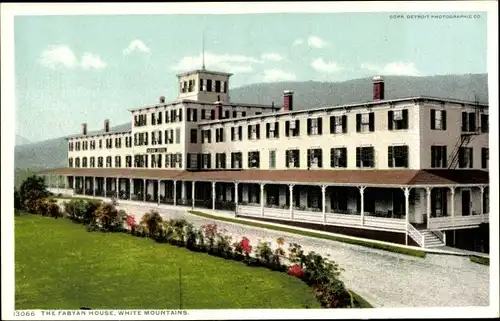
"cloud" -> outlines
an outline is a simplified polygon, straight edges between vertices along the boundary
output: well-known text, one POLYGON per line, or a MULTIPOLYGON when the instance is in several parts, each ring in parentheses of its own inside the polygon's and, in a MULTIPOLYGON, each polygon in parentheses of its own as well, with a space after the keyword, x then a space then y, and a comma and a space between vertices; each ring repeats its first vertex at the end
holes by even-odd
POLYGON ((379 66, 371 64, 365 63, 361 65, 361 68, 369 71, 375 73, 383 75, 399 75, 416 76, 420 75, 420 72, 417 68, 414 63, 410 62, 393 62, 387 64, 383 66, 379 66))
POLYGON ((334 73, 339 71, 343 69, 338 63, 332 61, 326 62, 321 58, 317 58, 311 62, 311 67, 316 70, 320 72, 329 73, 334 73))
POLYGON ((303 39, 296 39, 293 44, 294 46, 301 45, 303 43, 303 39))
POLYGON ((75 55, 71 49, 67 46, 63 45, 51 45, 46 48, 41 54, 38 61, 43 66, 51 69, 55 69, 60 67, 69 68, 74 68, 78 66, 78 61, 75 55))
POLYGON ((80 67, 84 69, 101 69, 107 65, 98 55, 88 52, 84 53, 80 63, 72 49, 65 45, 50 45, 41 53, 38 62, 44 67, 52 69, 62 68, 73 69, 80 67))
POLYGON ((84 53, 83 58, 82 56, 81 67, 84 69, 101 69, 105 67, 106 63, 103 62, 99 56, 92 53, 84 53))
MULTIPOLYGON (((253 71, 253 65, 262 63, 262 61, 252 57, 241 55, 222 54, 222 55, 206 52, 205 55, 205 64, 208 69, 213 69, 230 72, 241 73, 247 73, 253 71)), ((180 59, 173 67, 173 70, 184 71, 202 68, 202 58, 201 54, 197 56, 187 56, 180 59)))
POLYGON ((150 50, 141 40, 137 39, 132 41, 131 41, 127 48, 126 47, 123 51, 124 56, 134 52, 150 53, 150 50))
POLYGON ((266 61, 270 61, 277 62, 284 60, 284 57, 281 55, 277 53, 265 53, 261 55, 261 59, 266 61))
POLYGON ((264 71, 264 77, 263 81, 268 82, 289 81, 296 80, 297 78, 295 74, 294 73, 286 72, 281 70, 275 69, 272 69, 264 71))
POLYGON ((308 39, 308 45, 312 47, 318 48, 322 48, 326 46, 328 44, 324 40, 316 36, 310 36, 308 39))

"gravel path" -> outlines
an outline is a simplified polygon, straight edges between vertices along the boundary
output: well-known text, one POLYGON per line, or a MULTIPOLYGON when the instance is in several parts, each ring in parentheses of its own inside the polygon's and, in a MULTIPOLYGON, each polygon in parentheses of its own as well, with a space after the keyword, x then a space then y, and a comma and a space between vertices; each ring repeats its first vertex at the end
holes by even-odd
POLYGON ((253 246, 260 240, 270 241, 273 245, 278 237, 283 237, 286 243, 285 248, 291 243, 301 244, 305 252, 314 251, 335 261, 345 270, 342 274, 342 278, 346 286, 359 294, 376 307, 448 307, 471 306, 489 306, 489 267, 470 262, 467 257, 432 254, 427 254, 425 259, 414 257, 327 240, 288 233, 215 220, 193 215, 181 210, 172 210, 149 205, 135 205, 119 203, 118 208, 123 209, 129 214, 134 215, 138 223, 143 214, 153 208, 159 212, 163 218, 185 218, 197 227, 210 223, 216 223, 219 229, 225 229, 227 234, 232 236, 234 241, 239 240, 243 235, 249 238, 253 246))

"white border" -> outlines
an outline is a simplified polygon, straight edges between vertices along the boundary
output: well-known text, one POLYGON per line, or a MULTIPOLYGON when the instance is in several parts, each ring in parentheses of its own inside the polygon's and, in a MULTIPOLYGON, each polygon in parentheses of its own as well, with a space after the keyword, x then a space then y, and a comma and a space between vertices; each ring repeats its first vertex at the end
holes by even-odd
POLYGON ((12 4, 1 4, 1 99, 2 113, 1 118, 2 164, 1 187, 2 221, 1 227, 2 243, 2 319, 7 320, 25 319, 48 320, 107 319, 201 319, 222 319, 299 318, 303 319, 320 318, 369 318, 418 317, 422 318, 445 317, 455 318, 499 317, 499 294, 498 229, 491 230, 490 300, 491 306, 482 308, 406 308, 367 310, 267 310, 190 310, 187 316, 161 316, 157 317, 133 316, 110 317, 98 316, 74 316, 70 317, 52 316, 42 317, 39 310, 34 318, 13 316, 14 298, 14 234, 14 222, 12 212, 13 197, 14 139, 15 112, 14 51, 13 23, 15 15, 45 15, 60 14, 71 15, 92 14, 96 15, 109 14, 175 14, 183 13, 214 14, 282 13, 367 12, 442 12, 487 11, 488 27, 488 71, 490 118, 490 176, 491 212, 490 227, 499 226, 498 215, 498 164, 498 9, 497 1, 445 1, 437 2, 425 1, 375 2, 308 2, 210 3, 162 3, 148 4, 142 3, 112 4, 108 3, 12 4))

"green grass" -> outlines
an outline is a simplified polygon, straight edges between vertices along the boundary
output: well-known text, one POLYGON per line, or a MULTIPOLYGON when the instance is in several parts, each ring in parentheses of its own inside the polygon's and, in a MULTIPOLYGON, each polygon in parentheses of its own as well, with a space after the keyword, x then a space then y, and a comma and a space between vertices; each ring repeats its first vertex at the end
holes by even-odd
POLYGON ((487 257, 482 257, 474 255, 470 256, 469 257, 470 261, 476 263, 489 266, 490 264, 490 259, 487 257))
POLYGON ((176 309, 180 308, 178 268, 182 269, 183 308, 191 309, 252 308, 320 308, 311 290, 305 283, 284 273, 274 272, 265 268, 249 267, 239 262, 230 261, 166 244, 159 244, 150 239, 134 237, 124 233, 109 233, 87 232, 84 226, 73 223, 65 219, 56 219, 27 214, 15 217, 15 274, 16 280, 15 309, 76 309, 85 306, 95 309, 176 309))
POLYGON ((423 258, 425 257, 425 252, 421 250, 412 249, 366 241, 347 238, 308 231, 300 230, 286 227, 271 225, 263 223, 246 221, 238 219, 217 216, 197 211, 189 211, 189 213, 200 216, 216 220, 224 221, 246 225, 274 230, 307 236, 325 239, 362 246, 372 248, 418 257, 423 258))

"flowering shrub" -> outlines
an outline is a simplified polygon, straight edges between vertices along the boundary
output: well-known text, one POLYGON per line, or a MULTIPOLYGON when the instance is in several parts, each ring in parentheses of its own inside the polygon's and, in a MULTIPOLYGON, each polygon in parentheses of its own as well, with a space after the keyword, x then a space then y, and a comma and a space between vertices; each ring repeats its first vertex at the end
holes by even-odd
POLYGON ((222 257, 227 258, 231 256, 232 255, 232 251, 231 242, 232 237, 224 234, 225 230, 224 231, 218 232, 216 237, 216 241, 215 250, 216 254, 222 257))
POLYGON ((252 246, 250 245, 250 241, 247 237, 243 237, 240 243, 241 243, 241 247, 243 252, 246 256, 250 256, 249 255, 252 251, 252 246))
POLYGON ((207 247, 209 252, 212 253, 215 249, 214 250, 215 243, 215 239, 217 232, 217 225, 215 224, 207 224, 202 227, 203 229, 204 235, 207 242, 207 247))
POLYGON ((162 221, 162 219, 159 213, 153 210, 147 213, 146 213, 142 216, 141 223, 140 223, 144 228, 144 229, 148 236, 155 238, 157 238, 160 231, 160 225, 162 221))
POLYGON ((94 219, 91 224, 93 229, 97 229, 103 231, 117 231, 123 228, 123 224, 126 218, 126 213, 122 210, 117 210, 113 203, 102 203, 97 209, 94 214, 94 219))
POLYGON ((136 224, 135 217, 131 215, 127 215, 126 219, 126 223, 128 227, 129 226, 131 233, 134 233, 135 228, 136 224))
POLYGON ((290 266, 288 270, 288 274, 298 278, 303 278, 305 274, 303 270, 299 264, 295 264, 291 266, 290 266))
POLYGON ((270 247, 270 243, 268 242, 261 242, 259 239, 259 242, 257 246, 255 251, 256 253, 256 257, 262 261, 266 266, 270 266, 273 260, 273 252, 271 248, 270 247))

